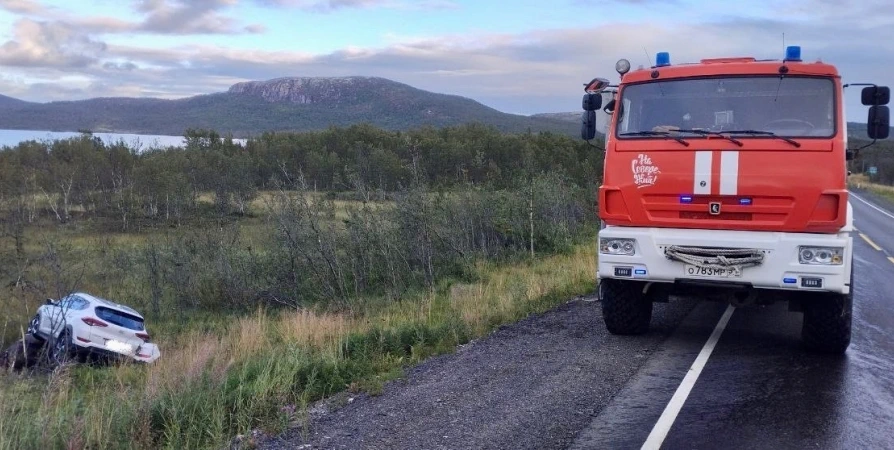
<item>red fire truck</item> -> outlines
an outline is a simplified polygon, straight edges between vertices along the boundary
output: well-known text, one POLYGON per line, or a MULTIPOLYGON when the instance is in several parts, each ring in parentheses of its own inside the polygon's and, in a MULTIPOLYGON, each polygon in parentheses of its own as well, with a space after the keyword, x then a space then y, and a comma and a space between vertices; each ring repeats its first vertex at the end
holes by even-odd
MULTIPOLYGON (((788 301, 791 310, 803 312, 802 340, 813 349, 838 353, 846 351, 851 337, 853 228, 847 188, 847 161, 855 153, 847 149, 847 124, 844 108, 845 87, 833 64, 802 61, 800 46, 787 47, 784 59, 760 60, 750 57, 709 59, 687 64, 671 64, 668 52, 658 53, 655 66, 631 70, 629 61, 621 59, 615 67, 622 79, 616 86, 600 77, 587 84, 583 101, 582 137, 589 141, 596 136, 597 114, 611 114, 605 137, 604 178, 597 197, 600 220, 598 273, 600 297, 606 328, 614 334, 639 334, 648 330, 654 302, 666 302, 671 295, 683 294, 726 300, 737 306, 788 301)), ((862 82, 862 103, 868 106, 868 135, 872 140, 888 138, 890 89, 862 82)))

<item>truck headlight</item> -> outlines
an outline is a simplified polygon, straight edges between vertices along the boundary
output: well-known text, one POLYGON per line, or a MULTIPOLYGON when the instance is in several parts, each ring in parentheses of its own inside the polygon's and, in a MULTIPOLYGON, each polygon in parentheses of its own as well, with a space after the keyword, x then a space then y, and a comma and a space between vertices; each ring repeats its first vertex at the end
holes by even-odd
POLYGON ((825 265, 839 265, 843 264, 843 248, 839 247, 827 247, 799 246, 799 262, 802 264, 825 265))
POLYGON ((605 238, 607 239, 600 239, 600 253, 614 255, 635 255, 635 239, 605 238))

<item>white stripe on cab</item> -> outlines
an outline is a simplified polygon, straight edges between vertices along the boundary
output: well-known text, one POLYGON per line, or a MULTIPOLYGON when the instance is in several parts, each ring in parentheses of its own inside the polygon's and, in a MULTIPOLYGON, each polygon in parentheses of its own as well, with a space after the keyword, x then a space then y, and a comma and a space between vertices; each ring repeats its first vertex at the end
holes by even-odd
POLYGON ((739 151, 723 151, 721 154, 720 181, 720 195, 738 195, 738 177, 739 151))
POLYGON ((712 175, 712 151, 695 151, 695 158, 694 179, 693 194, 707 195, 711 194, 712 175))

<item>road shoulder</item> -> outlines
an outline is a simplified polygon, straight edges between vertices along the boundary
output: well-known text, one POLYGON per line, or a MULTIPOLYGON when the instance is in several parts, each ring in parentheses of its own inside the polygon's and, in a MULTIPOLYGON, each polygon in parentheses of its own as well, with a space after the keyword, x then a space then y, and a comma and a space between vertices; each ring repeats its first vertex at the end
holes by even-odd
POLYGON ((342 401, 345 405, 316 414, 306 426, 261 443, 261 448, 445 448, 552 448, 568 446, 634 376, 695 305, 693 301, 678 301, 656 305, 651 332, 643 336, 612 336, 605 331, 598 302, 592 296, 568 302, 550 311, 500 328, 489 336, 464 346, 455 353, 433 358, 409 370, 404 378, 388 383, 380 396, 359 395, 342 401))

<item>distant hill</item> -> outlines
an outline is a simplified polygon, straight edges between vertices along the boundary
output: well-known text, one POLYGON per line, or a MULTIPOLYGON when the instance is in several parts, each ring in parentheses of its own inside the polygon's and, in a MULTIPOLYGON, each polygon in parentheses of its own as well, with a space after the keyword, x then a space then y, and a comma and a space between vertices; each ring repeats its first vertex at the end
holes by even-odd
POLYGON ((579 125, 581 120, 582 111, 580 112, 571 112, 549 113, 541 113, 532 115, 531 117, 565 121, 568 122, 572 122, 579 125))
POLYGON ((21 106, 29 103, 15 98, 3 95, 0 95, 0 108, 5 107, 10 107, 21 106))
MULTIPOLYGON (((869 140, 867 133, 867 124, 863 123, 847 122, 848 136, 851 138, 869 140)), ((890 135, 888 139, 890 140, 894 140, 894 127, 892 127, 889 132, 890 135)))
POLYGON ((305 77, 238 83, 225 92, 173 100, 145 98, 99 98, 77 101, 61 101, 46 103, 27 102, 0 95, 0 129, 25 129, 55 131, 89 130, 99 132, 180 135, 188 128, 207 128, 244 137, 267 131, 308 131, 365 122, 387 129, 406 129, 426 125, 440 127, 476 122, 492 125, 505 132, 550 131, 574 135, 578 132, 578 125, 556 118, 523 116, 504 113, 465 97, 429 92, 386 79, 369 77, 310 78, 305 77))

